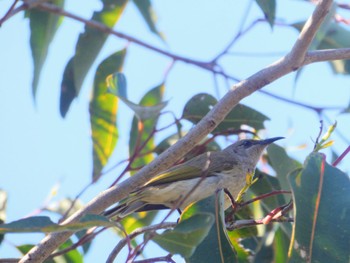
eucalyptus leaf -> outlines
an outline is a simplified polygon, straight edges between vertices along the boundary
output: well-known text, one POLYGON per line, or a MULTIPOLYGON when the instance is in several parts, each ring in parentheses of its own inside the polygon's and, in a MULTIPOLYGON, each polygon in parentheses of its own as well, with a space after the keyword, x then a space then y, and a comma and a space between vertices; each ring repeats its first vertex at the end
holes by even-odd
POLYGON ((290 246, 291 250, 291 255, 290 262, 348 262, 350 255, 350 210, 349 206, 350 194, 350 180, 349 176, 338 169, 326 163, 324 155, 317 153, 313 153, 307 158, 303 169, 294 172, 288 177, 293 191, 295 220, 293 227, 293 239, 290 246))
POLYGON ((133 0, 134 3, 140 12, 143 18, 147 24, 151 32, 155 34, 161 38, 163 41, 164 39, 162 35, 158 30, 156 26, 157 18, 153 8, 152 9, 152 4, 150 0, 133 0))
MULTIPOLYGON (((34 98, 36 97, 37 88, 39 83, 40 74, 48 53, 49 47, 52 40, 62 20, 62 17, 50 12, 42 11, 35 9, 31 9, 26 12, 26 15, 29 19, 30 23, 30 45, 32 53, 34 64, 34 70, 32 86, 32 90, 34 98)), ((64 5, 64 0, 53 0, 52 3, 56 6, 62 8, 64 5)))
MULTIPOLYGON (((214 129, 213 133, 218 132, 224 132, 230 130, 236 129, 236 130, 240 129, 242 125, 247 125, 254 128, 255 130, 259 130, 264 128, 264 121, 268 120, 268 117, 253 109, 247 106, 241 104, 237 104, 230 112, 220 124, 214 129)), ((192 97, 186 104, 183 111, 183 118, 195 124, 196 124, 216 105, 217 101, 214 97, 208 94, 204 93, 200 93, 192 97)))
POLYGON ((0 224, 0 233, 23 233, 42 232, 47 233, 52 232, 73 231, 77 231, 83 229, 89 228, 95 226, 114 226, 109 220, 102 216, 98 215, 86 215, 77 222, 64 225, 60 225, 52 222, 50 218, 45 216, 35 216, 22 219, 18 220, 8 223, 4 224, 0 224))
POLYGON ((276 15, 276 0, 256 0, 256 2, 259 6, 264 14, 266 19, 267 19, 272 29, 273 27, 276 15))
POLYGON ((203 240, 207 236, 210 229, 211 229, 214 222, 214 215, 209 213, 198 213, 186 219, 181 221, 174 229, 165 231, 161 234, 155 233, 151 239, 164 249, 173 254, 179 254, 186 258, 192 256, 197 247, 203 240))
POLYGON ((112 154, 118 139, 117 119, 118 99, 119 98, 107 92, 106 78, 110 73, 121 70, 123 65, 126 53, 126 49, 114 53, 104 60, 97 68, 94 81, 93 96, 90 103, 90 117, 93 145, 93 181, 100 179, 101 172, 112 154))
MULTIPOLYGON (((73 62, 74 83, 77 95, 79 93, 80 89, 87 74, 92 65, 103 46, 109 34, 98 29, 87 26, 85 26, 85 30, 79 37, 78 41, 76 45, 75 54, 73 62)), ((105 25, 111 29, 120 18, 128 1, 126 0, 102 0, 103 6, 101 11, 94 12, 91 20, 99 22, 105 25)))
POLYGON ((214 195, 195 203, 184 210, 181 216, 180 221, 185 220, 190 217, 198 213, 210 213, 214 215, 215 221, 213 225, 205 239, 199 244, 195 251, 193 255, 187 259, 187 262, 195 263, 200 262, 238 262, 234 250, 234 244, 231 243, 225 228, 224 215, 224 210, 223 206, 224 202, 224 194, 222 190, 214 195))
MULTIPOLYGON (((320 50, 325 49, 331 49, 348 48, 350 41, 350 31, 344 27, 337 23, 333 22, 329 22, 329 25, 322 31, 315 36, 317 41, 315 45, 314 44, 314 49, 320 50)), ((334 60, 329 62, 331 66, 334 73, 337 74, 346 74, 346 75, 350 73, 350 60, 334 60)), ((304 21, 292 24, 293 27, 300 31, 305 23, 304 21)))

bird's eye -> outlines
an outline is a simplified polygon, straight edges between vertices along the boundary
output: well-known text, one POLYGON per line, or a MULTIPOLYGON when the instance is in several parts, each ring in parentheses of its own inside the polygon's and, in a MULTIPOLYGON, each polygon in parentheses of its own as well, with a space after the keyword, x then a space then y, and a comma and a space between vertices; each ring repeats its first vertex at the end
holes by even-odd
POLYGON ((244 141, 242 145, 245 147, 250 147, 252 145, 251 141, 244 141))

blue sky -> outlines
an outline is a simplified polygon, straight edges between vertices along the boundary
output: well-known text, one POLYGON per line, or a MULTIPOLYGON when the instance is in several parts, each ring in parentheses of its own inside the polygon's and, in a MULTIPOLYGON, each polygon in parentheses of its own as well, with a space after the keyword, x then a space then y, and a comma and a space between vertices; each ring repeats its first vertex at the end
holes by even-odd
MULTIPOLYGON (((33 66, 29 44, 29 23, 20 13, 6 22, 0 29, 0 98, 0 121, 3 127, 0 131, 0 152, 1 160, 0 187, 9 193, 7 219, 11 221, 30 214, 43 203, 50 190, 56 183, 60 182, 60 188, 54 201, 68 196, 72 198, 91 181, 92 164, 90 130, 88 107, 94 71, 99 62, 110 54, 124 47, 128 42, 114 37, 110 37, 85 81, 79 98, 74 101, 66 118, 62 119, 59 113, 59 87, 65 65, 73 53, 78 34, 83 31, 83 24, 65 18, 52 43, 48 57, 42 72, 36 102, 33 102, 31 88, 33 66)), ((242 19, 242 14, 247 7, 248 1, 199 1, 158 1, 152 1, 158 17, 158 28, 165 34, 166 44, 150 32, 133 4, 128 5, 116 29, 153 45, 180 55, 204 61, 210 60, 224 48, 237 31, 242 19)), ((266 123, 265 137, 282 136, 287 138, 279 144, 287 147, 289 154, 302 161, 312 149, 314 139, 319 132, 319 120, 315 113, 306 109, 277 100, 260 93, 256 93, 242 102, 267 115, 271 120, 266 123), (305 144, 306 148, 298 147, 305 144)), ((272 93, 315 106, 347 106, 349 102, 349 77, 334 75, 327 63, 318 63, 304 69, 295 87, 294 82, 295 74, 290 74, 263 88, 272 93)), ((161 83, 170 59, 139 46, 130 43, 124 69, 128 84, 128 95, 130 100, 136 102, 151 88, 161 83)), ((205 92, 216 95, 212 74, 178 61, 167 76, 165 98, 170 101, 166 109, 174 112, 179 117, 184 104, 195 94, 205 92)), ((239 40, 233 48, 233 52, 287 52, 297 38, 297 31, 287 27, 276 27, 272 30, 266 23, 260 23, 250 32, 239 40)), ((222 59, 221 63, 229 73, 243 79, 276 60, 278 56, 231 56, 222 59)), ((120 102, 118 124, 120 135, 117 147, 110 161, 110 166, 127 156, 128 133, 134 113, 120 102)), ((278 1, 277 16, 284 22, 294 22, 306 19, 313 9, 311 5, 298 1, 278 1)), ((42 234, 29 235, 7 235, 7 242, 0 247, 0 255, 9 257, 18 255, 11 245, 40 241, 42 234)), ((85 1, 84 5, 76 1, 67 1, 66 9, 86 18, 101 7, 98 1, 85 1)), ((82 200, 86 202, 109 185, 118 174, 118 169, 106 175, 83 195, 82 200)), ((106 258, 109 250, 105 247, 115 245, 104 241, 111 239, 112 235, 107 234, 99 238, 104 244, 99 250, 93 247, 85 262, 93 262, 98 258, 106 258)), ((339 115, 337 111, 326 112, 329 119, 338 121, 338 129, 345 137, 350 126, 349 115, 339 115)), ((335 135, 334 149, 339 155, 349 144, 335 135)), ((245 26, 262 14, 254 2, 245 26)), ((223 95, 227 89, 225 81, 219 78, 219 95, 223 95)), ((0 2, 1 15, 9 7, 12 1, 4 0, 0 2)), ((160 125, 166 125, 171 119, 162 118, 160 125)), ((340 167, 349 170, 346 158, 340 167)), ((161 135, 157 140, 164 138, 169 132, 161 135)))

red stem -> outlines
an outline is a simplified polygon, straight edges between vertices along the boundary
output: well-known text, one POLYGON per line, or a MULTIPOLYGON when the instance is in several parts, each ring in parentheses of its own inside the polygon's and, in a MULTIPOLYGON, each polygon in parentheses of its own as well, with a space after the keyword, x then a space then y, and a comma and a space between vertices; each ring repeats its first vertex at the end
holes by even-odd
POLYGON ((350 146, 348 146, 346 150, 336 159, 332 165, 335 167, 338 165, 349 152, 350 150, 350 146))

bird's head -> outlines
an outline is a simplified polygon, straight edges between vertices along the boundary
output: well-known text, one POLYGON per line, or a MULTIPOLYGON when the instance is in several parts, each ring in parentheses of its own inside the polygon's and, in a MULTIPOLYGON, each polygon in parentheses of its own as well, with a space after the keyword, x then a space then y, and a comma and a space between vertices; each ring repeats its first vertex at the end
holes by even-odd
POLYGON ((285 138, 283 137, 275 137, 270 139, 260 140, 246 139, 238 141, 224 149, 224 152, 228 152, 228 153, 233 155, 233 156, 237 157, 238 161, 242 162, 246 162, 249 165, 251 165, 255 167, 261 155, 266 147, 270 144, 276 141, 285 138))

